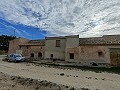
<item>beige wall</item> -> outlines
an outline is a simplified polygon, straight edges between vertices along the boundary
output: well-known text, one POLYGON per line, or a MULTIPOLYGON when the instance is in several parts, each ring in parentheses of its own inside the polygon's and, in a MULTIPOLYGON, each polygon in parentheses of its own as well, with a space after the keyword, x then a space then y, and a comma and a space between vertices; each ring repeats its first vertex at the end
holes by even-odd
POLYGON ((12 53, 16 53, 16 50, 20 49, 19 48, 19 44, 27 43, 29 41, 27 39, 21 38, 16 38, 18 39, 11 40, 9 43, 9 49, 8 54, 12 53))
POLYGON ((44 58, 45 48, 45 46, 21 46, 21 48, 23 56, 28 57, 29 58, 32 52, 33 54, 34 52, 34 58, 38 58, 38 53, 42 53, 42 58, 44 58), (27 49, 27 47, 28 47, 28 48, 27 49))
POLYGON ((75 35, 71 36, 66 36, 62 38, 47 38, 45 44, 45 58, 50 58, 50 55, 53 54, 53 58, 58 59, 66 59, 66 49, 68 48, 72 48, 80 46, 79 45, 79 35, 75 35), (56 40, 60 40, 61 42, 61 46, 60 47, 56 47, 56 40))
POLYGON ((46 59, 51 57, 49 56, 52 54, 53 54, 53 58, 58 59, 65 59, 65 44, 66 40, 63 38, 64 39, 58 38, 57 39, 55 38, 53 39, 46 39, 45 44, 45 57, 46 59), (56 40, 60 40, 60 47, 56 47, 56 40))
POLYGON ((110 58, 109 57, 110 53, 109 52, 109 48, 106 46, 80 46, 79 49, 79 60, 84 61, 88 61, 89 63, 89 61, 94 62, 103 63, 101 62, 110 63, 110 58), (101 57, 100 55, 99 57, 98 52, 102 52, 103 54, 101 57))
POLYGON ((111 63, 110 56, 110 48, 120 48, 120 46, 99 46, 95 45, 97 46, 92 45, 88 45, 86 46, 80 46, 77 48, 68 48, 67 51, 66 57, 66 61, 79 62, 84 62, 88 63, 92 62, 101 63, 106 63, 110 64, 111 63), (74 53, 75 57, 73 60, 68 59, 71 57, 69 57, 69 53, 74 53), (103 56, 100 56, 99 57, 98 52, 102 52, 103 54, 103 56))
POLYGON ((76 36, 66 36, 66 50, 68 48, 72 48, 80 46, 79 45, 79 35, 74 35, 76 36))
POLYGON ((79 47, 75 48, 67 48, 66 51, 66 61, 70 61, 75 62, 73 61, 78 61, 79 57, 79 47), (70 53, 74 53, 74 59, 70 59, 70 53))
MULTIPOLYGON (((76 53, 76 49, 78 51, 77 46, 78 48, 79 46, 79 35, 75 35, 73 36, 66 36, 66 44, 65 55, 65 59, 66 61, 69 60, 69 53, 73 53, 74 51, 75 55, 74 58, 75 56, 75 60, 76 60, 78 56, 78 52, 76 53)), ((71 61, 72 61, 72 60, 71 59, 71 61)))

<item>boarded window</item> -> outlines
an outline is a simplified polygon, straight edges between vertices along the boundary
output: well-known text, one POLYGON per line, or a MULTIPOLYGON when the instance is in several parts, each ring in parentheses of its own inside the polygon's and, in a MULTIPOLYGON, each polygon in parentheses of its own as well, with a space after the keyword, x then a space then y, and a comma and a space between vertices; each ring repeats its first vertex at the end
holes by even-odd
POLYGON ((34 57, 34 53, 31 53, 30 57, 34 57))
POLYGON ((50 57, 53 58, 53 54, 51 54, 50 57))
POLYGON ((56 40, 56 47, 60 47, 60 40, 56 40))
POLYGON ((42 57, 42 53, 40 51, 38 54, 38 57, 42 57))
POLYGON ((70 53, 69 55, 70 59, 74 59, 74 53, 70 53))
POLYGON ((105 56, 104 55, 103 52, 99 51, 101 52, 98 52, 98 56, 101 57, 105 56))

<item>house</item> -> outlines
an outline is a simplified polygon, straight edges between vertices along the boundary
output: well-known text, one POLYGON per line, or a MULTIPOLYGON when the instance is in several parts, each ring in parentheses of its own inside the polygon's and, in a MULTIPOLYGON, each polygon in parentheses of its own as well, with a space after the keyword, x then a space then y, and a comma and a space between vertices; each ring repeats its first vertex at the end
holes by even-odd
POLYGON ((67 48, 67 54, 66 58, 68 58, 65 60, 69 61, 80 62, 80 63, 90 65, 94 63, 103 64, 107 64, 105 63, 116 66, 120 66, 120 35, 106 35, 102 37, 85 38, 80 38, 79 41, 79 47, 71 48, 67 48), (74 57, 70 57, 70 54, 72 53, 74 57))
POLYGON ((43 40, 26 40, 28 39, 20 38, 16 39, 9 42, 9 52, 7 53, 20 53, 24 55, 26 57, 40 58, 47 59, 59 59, 64 60, 68 62, 75 62, 80 63, 86 65, 93 65, 93 63, 102 64, 108 64, 116 66, 120 66, 120 35, 105 35, 101 37, 83 38, 79 38, 79 35, 73 35, 69 36, 51 37, 47 37, 43 40))
POLYGON ((19 53, 22 53, 22 51, 20 50, 20 46, 19 46, 21 44, 27 43, 29 40, 24 38, 19 38, 9 41, 9 50, 8 50, 8 54, 10 54, 10 53, 15 53, 19 51, 19 53), (20 50, 20 51, 19 50, 20 50))
POLYGON ((45 40, 45 58, 47 58, 60 59, 65 60, 66 58, 66 49, 68 48, 72 48, 80 46, 79 45, 79 35, 72 35, 74 36, 70 36, 58 37, 46 37, 45 40))
POLYGON ((44 58, 45 48, 45 40, 28 40, 24 38, 18 38, 16 39, 15 39, 9 42, 9 49, 8 54, 13 53, 17 53, 21 54, 26 57, 29 58, 29 57, 38 58, 44 58))
POLYGON ((19 47, 18 51, 21 51, 24 56, 30 58, 28 57, 39 58, 44 58, 44 54, 45 56, 44 52, 45 54, 45 40, 31 40, 26 43, 22 44, 23 43, 19 44, 19 47))

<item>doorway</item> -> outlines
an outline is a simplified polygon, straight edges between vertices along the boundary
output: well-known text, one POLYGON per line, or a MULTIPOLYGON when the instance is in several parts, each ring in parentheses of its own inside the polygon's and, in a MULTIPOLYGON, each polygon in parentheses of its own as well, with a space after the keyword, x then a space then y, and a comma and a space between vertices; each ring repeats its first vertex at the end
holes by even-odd
POLYGON ((110 55, 111 65, 116 66, 120 66, 120 48, 118 49, 110 49, 110 55))

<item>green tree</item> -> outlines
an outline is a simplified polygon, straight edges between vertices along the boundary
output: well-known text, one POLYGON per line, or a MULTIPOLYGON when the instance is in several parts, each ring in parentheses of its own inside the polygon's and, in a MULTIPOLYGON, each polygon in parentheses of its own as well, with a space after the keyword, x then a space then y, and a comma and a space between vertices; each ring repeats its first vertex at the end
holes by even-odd
POLYGON ((15 39, 17 37, 13 36, 1 35, 0 38, 0 49, 1 51, 5 51, 8 52, 9 45, 9 41, 15 39))

